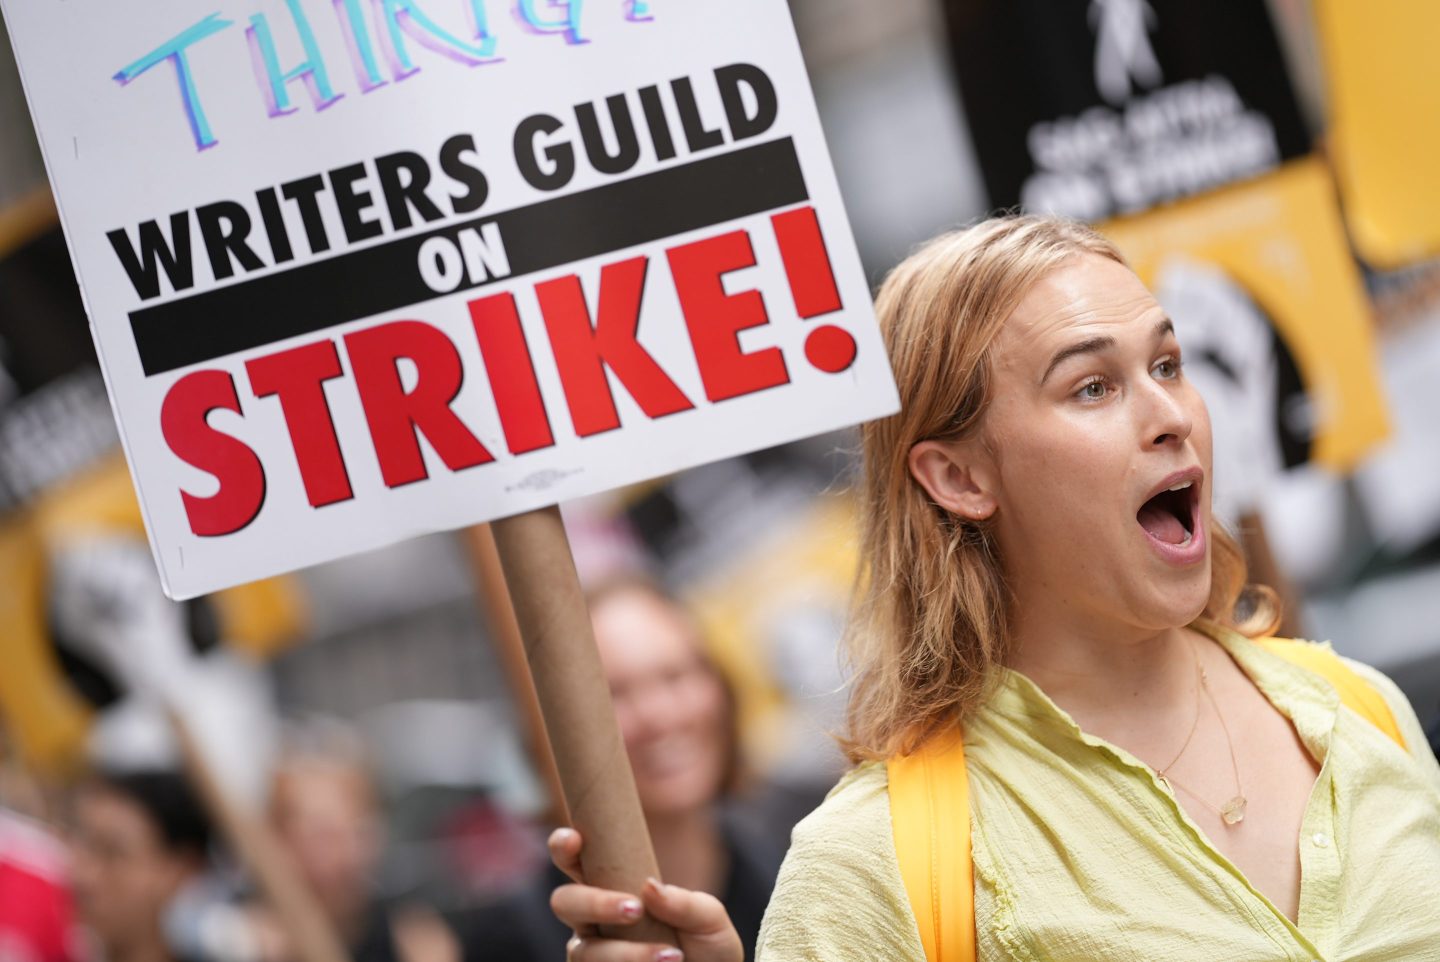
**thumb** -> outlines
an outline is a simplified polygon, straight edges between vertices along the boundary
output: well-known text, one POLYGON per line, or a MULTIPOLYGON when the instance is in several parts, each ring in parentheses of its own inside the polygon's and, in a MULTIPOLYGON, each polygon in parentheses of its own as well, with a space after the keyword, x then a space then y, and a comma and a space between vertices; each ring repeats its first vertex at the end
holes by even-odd
POLYGON ((738 935, 722 903, 711 894, 665 885, 652 877, 646 881, 641 894, 647 910, 656 919, 674 927, 690 957, 694 959, 696 948, 704 948, 702 959, 741 961, 743 957, 743 948, 738 935))

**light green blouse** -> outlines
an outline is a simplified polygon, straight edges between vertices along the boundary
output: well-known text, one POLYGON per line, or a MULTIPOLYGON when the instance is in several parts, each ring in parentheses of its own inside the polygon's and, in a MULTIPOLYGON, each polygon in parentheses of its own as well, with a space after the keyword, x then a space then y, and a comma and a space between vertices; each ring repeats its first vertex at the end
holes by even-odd
MULTIPOLYGON (((1008 671, 993 699, 966 727, 980 962, 1205 960, 1367 962, 1440 960, 1440 770, 1410 705, 1391 681, 1367 666, 1349 663, 1386 698, 1409 748, 1409 753, 1340 703, 1328 683, 1234 634, 1222 631, 1217 639, 1271 702, 1292 721, 1303 743, 1322 766, 1299 835, 1301 874, 1299 925, 1291 924, 1208 840, 1143 763, 1117 746, 1086 734, 1030 680, 1008 671)), ((847 774, 818 809, 797 827, 761 930, 758 962, 896 960, 924 962, 924 953, 896 862, 884 765, 871 762, 847 774)))

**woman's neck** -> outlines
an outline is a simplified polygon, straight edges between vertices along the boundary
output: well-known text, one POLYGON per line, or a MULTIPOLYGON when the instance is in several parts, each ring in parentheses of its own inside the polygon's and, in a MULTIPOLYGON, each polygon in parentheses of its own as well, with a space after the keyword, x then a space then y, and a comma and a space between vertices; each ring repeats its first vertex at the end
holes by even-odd
POLYGON ((1197 681, 1197 642, 1190 631, 1182 626, 1150 631, 1119 625, 1083 625, 1052 618, 1031 616, 1016 618, 1010 666, 1033 680, 1054 702, 1069 713, 1083 729, 1106 738, 1163 722, 1172 715, 1192 713, 1197 681))
POLYGON ((651 816, 647 819, 662 879, 667 883, 708 892, 719 897, 729 869, 728 858, 714 811, 709 806, 680 813, 651 816))

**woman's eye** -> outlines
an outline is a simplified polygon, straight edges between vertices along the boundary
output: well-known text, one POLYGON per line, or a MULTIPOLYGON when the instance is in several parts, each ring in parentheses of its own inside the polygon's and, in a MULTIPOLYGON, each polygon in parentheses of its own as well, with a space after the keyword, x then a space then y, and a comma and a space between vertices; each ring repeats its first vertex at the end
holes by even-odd
POLYGON ((1178 360, 1174 359, 1165 359, 1156 364, 1152 372, 1162 379, 1172 379, 1178 376, 1180 369, 1180 364, 1178 360))
POLYGON ((1096 380, 1083 385, 1079 392, 1081 397, 1088 400, 1098 400, 1104 398, 1106 394, 1106 386, 1104 382, 1096 380))

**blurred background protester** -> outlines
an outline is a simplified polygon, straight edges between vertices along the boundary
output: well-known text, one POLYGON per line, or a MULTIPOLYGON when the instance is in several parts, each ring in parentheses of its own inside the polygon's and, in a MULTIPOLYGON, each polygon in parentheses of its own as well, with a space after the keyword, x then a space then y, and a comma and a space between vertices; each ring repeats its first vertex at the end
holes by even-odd
POLYGON ((68 883, 67 859, 63 843, 44 821, 48 808, 41 788, 8 750, 4 728, 0 725, 0 962, 74 962, 80 958, 80 948, 68 883))
MULTIPOLYGON (((741 760, 733 692, 705 649, 699 629, 687 610, 651 580, 618 575, 599 584, 587 593, 596 640, 662 879, 713 894, 722 900, 750 955, 794 823, 820 801, 826 787, 818 784, 811 791, 755 783, 741 760)), ((525 962, 563 957, 570 932, 548 911, 549 893, 566 880, 550 867, 512 897, 465 916, 460 924, 467 962, 525 962)))
POLYGON ((273 778, 269 803, 270 823, 354 962, 457 962, 459 946, 439 915, 419 902, 381 898, 377 893, 377 872, 385 844, 383 814, 362 741, 354 732, 335 720, 314 720, 294 727, 286 734, 273 778))
POLYGON ((0 962, 70 962, 78 958, 71 902, 66 880, 66 860, 62 844, 39 823, 7 808, 0 802, 0 962))
POLYGON ((79 785, 71 802, 70 882, 77 915, 91 944, 92 957, 102 962, 186 962, 187 956, 178 951, 168 931, 181 896, 188 887, 202 883, 207 871, 211 829, 205 813, 182 777, 166 770, 92 774, 79 785))

